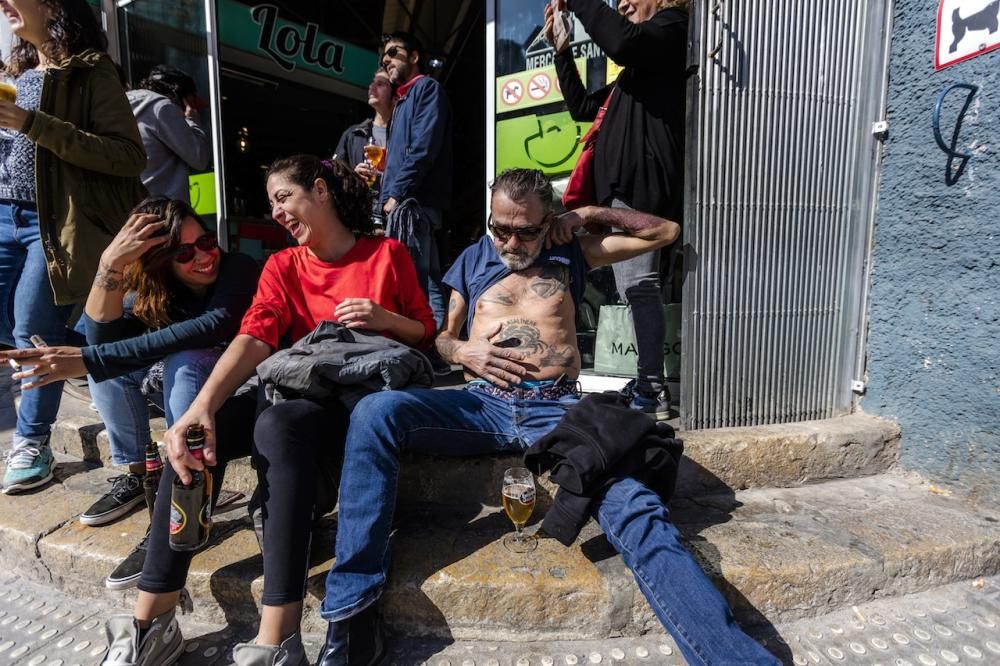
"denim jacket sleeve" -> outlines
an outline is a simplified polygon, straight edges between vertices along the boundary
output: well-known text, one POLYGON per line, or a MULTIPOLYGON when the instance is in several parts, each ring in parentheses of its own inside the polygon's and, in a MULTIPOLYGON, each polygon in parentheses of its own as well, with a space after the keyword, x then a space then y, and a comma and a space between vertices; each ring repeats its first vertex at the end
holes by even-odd
POLYGON ((394 174, 387 174, 384 188, 383 201, 391 197, 399 201, 414 195, 431 169, 445 142, 445 133, 449 124, 450 105, 441 85, 429 77, 424 77, 407 93, 407 99, 401 102, 410 106, 408 115, 409 126, 406 131, 409 141, 402 145, 391 140, 390 150, 405 150, 394 174))
MULTIPOLYGON (((145 367, 173 353, 189 350, 209 348, 228 343, 238 332, 242 316, 248 307, 255 292, 258 272, 256 261, 245 255, 234 253, 225 256, 214 290, 203 312, 196 316, 147 333, 113 341, 102 342, 82 348, 83 359, 90 375, 99 382, 145 367)), ((108 331, 101 337, 91 335, 91 330, 111 326, 122 330, 122 324, 94 322, 88 318, 88 340, 106 338, 108 331)))

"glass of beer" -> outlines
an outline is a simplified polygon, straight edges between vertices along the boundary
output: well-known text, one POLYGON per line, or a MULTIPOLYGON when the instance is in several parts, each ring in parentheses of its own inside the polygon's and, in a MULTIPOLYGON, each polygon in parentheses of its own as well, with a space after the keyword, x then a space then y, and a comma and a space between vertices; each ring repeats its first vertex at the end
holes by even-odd
POLYGON ((517 467, 507 469, 504 473, 502 492, 502 502, 504 510, 515 526, 515 532, 507 535, 502 539, 503 546, 510 551, 517 553, 529 553, 537 547, 537 540, 535 536, 523 534, 523 527, 531 515, 534 507, 536 494, 533 476, 530 471, 524 468, 517 467))
POLYGON ((370 141, 364 148, 365 160, 373 171, 372 175, 367 178, 367 183, 370 187, 374 186, 377 176, 376 172, 384 171, 385 148, 370 141))

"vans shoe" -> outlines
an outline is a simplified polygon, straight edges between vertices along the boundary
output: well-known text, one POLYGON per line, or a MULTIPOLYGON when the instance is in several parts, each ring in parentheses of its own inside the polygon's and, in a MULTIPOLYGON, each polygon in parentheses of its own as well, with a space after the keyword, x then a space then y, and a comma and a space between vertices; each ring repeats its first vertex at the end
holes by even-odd
POLYGON ((81 515, 79 519, 82 524, 92 526, 97 526, 109 523, 126 514, 139 504, 145 503, 145 496, 143 486, 143 476, 129 472, 119 476, 108 478, 112 488, 81 515))

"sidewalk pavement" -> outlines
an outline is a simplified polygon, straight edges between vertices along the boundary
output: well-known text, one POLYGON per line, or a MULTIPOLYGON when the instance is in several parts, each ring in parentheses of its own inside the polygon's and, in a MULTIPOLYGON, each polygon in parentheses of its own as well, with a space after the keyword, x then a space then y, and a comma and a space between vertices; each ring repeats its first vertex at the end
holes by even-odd
MULTIPOLYGON (((865 604, 824 616, 778 626, 777 635, 757 637, 763 642, 778 641, 788 646, 795 666, 875 664, 906 666, 988 665, 1000 663, 1000 577, 957 583, 912 595, 865 604)), ((65 595, 40 585, 5 575, 0 582, 0 662, 16 666, 97 666, 106 648, 103 623, 111 613, 128 611, 65 595)), ((663 665, 684 664, 671 639, 660 634, 600 641, 544 642, 531 643, 416 641, 397 637, 390 641, 387 663, 393 666, 567 666, 588 664, 663 665)), ((251 639, 254 628, 202 624, 181 616, 180 621, 187 643, 181 666, 229 665, 234 644, 251 639)), ((303 639, 310 658, 315 659, 323 642, 322 634, 307 634, 303 639)))

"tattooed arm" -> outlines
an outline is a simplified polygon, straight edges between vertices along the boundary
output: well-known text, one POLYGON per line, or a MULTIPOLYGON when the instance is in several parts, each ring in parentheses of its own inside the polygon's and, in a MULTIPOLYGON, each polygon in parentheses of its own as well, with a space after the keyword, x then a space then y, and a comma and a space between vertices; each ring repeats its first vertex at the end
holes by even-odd
POLYGON ((498 346, 493 342, 502 329, 502 322, 498 322, 483 334, 465 342, 460 339, 461 330, 465 322, 468 307, 463 297, 457 291, 452 291, 445 327, 436 339, 437 350, 446 362, 460 364, 471 374, 505 388, 520 382, 526 371, 521 363, 528 355, 518 350, 498 346))
POLYGON ((610 230, 615 227, 623 232, 606 235, 586 235, 579 238, 580 244, 589 265, 595 268, 631 258, 638 255, 673 243, 680 235, 680 225, 664 218, 634 210, 594 206, 588 206, 557 216, 550 230, 546 245, 556 245, 570 241, 577 228, 582 227, 610 230))

